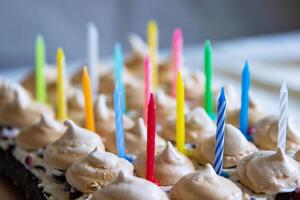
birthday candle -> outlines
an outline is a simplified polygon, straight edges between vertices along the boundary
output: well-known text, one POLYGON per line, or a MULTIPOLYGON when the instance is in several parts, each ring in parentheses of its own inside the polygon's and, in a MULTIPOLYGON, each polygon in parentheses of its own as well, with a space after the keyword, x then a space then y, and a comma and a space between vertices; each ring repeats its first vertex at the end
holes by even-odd
POLYGON ((178 150, 183 153, 186 154, 185 143, 185 127, 184 108, 184 84, 182 78, 181 73, 179 70, 178 75, 176 87, 177 91, 176 92, 176 99, 177 103, 176 110, 177 110, 176 117, 176 145, 178 150))
POLYGON ((45 43, 43 37, 40 35, 38 35, 36 39, 35 48, 35 78, 36 86, 36 97, 37 101, 44 103, 46 103, 47 99, 47 89, 45 77, 45 61, 46 57, 45 48, 45 43))
POLYGON ((156 126, 156 109, 155 105, 154 94, 152 93, 151 92, 148 107, 148 112, 147 131, 147 148, 146 167, 146 179, 152 182, 157 183, 157 182, 154 177, 155 161, 155 146, 156 126))
POLYGON ((116 136, 116 144, 118 156, 122 158, 126 159, 125 141, 124 136, 123 118, 122 101, 122 94, 119 87, 119 83, 118 80, 115 84, 115 88, 113 96, 114 100, 114 106, 115 118, 116 136))
POLYGON ((85 66, 83 69, 82 86, 84 95, 85 105, 85 124, 86 128, 92 131, 95 131, 95 126, 93 108, 92 91, 91 87, 91 83, 87 68, 85 66))
POLYGON ((126 110, 126 99, 125 88, 123 82, 123 77, 122 79, 124 64, 123 59, 123 55, 122 51, 121 46, 118 42, 116 45, 115 43, 114 51, 115 69, 115 82, 118 82, 120 91, 122 94, 122 102, 121 107, 124 113, 126 110))
POLYGON ((240 118, 239 123, 240 131, 244 134, 247 139, 248 137, 248 116, 249 98, 250 80, 250 74, 249 69, 248 62, 246 62, 242 73, 242 84, 241 101, 240 118))
POLYGON ((223 162, 224 142, 225 127, 226 119, 226 100, 224 92, 224 87, 223 89, 222 87, 221 92, 218 102, 217 115, 217 127, 216 138, 215 151, 214 168, 217 174, 221 175, 223 166, 223 162))
POLYGON ((98 40, 98 31, 96 27, 93 23, 88 23, 87 28, 87 59, 88 69, 91 76, 91 80, 92 84, 93 92, 95 95, 97 92, 97 87, 99 87, 99 81, 97 75, 97 66, 99 62, 98 51, 99 53, 98 40))
POLYGON ((64 79, 65 71, 64 73, 65 67, 65 58, 63 50, 60 48, 58 48, 57 55, 57 118, 59 121, 63 121, 67 119, 67 108, 66 95, 65 97, 66 91, 64 91, 65 87, 64 86, 64 79))
POLYGON ((148 104, 150 96, 151 77, 150 69, 151 65, 149 56, 146 56, 144 62, 144 83, 145 87, 144 102, 144 122, 147 123, 148 108, 148 104))
POLYGON ((179 68, 182 64, 182 52, 183 40, 182 33, 181 29, 177 28, 176 28, 173 34, 173 40, 172 59, 173 76, 172 85, 172 96, 175 97, 176 97, 176 86, 177 76, 179 69, 179 68))
POLYGON ((152 20, 150 20, 148 24, 147 34, 148 40, 148 45, 150 57, 152 65, 152 85, 154 90, 157 89, 158 85, 159 78, 158 69, 157 59, 158 53, 158 30, 156 21, 152 20))
POLYGON ((211 116, 209 117, 213 117, 214 113, 213 112, 213 103, 212 84, 212 70, 211 51, 211 45, 210 41, 207 40, 205 43, 204 52, 205 77, 206 77, 205 88, 205 98, 204 102, 205 104, 205 108, 206 112, 211 116))
POLYGON ((286 141, 287 116, 288 102, 288 91, 286 83, 285 82, 281 85, 280 94, 280 103, 279 108, 280 110, 278 134, 278 147, 279 147, 284 151, 285 151, 286 141))

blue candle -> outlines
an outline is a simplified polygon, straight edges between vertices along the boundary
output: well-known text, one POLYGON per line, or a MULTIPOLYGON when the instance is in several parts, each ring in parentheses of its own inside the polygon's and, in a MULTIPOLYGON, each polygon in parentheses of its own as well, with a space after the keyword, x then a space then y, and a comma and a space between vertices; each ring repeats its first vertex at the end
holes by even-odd
POLYGON ((114 95, 113 93, 114 103, 115 120, 116 132, 116 142, 117 152, 118 156, 122 158, 126 158, 125 141, 124 135, 123 118, 123 111, 121 107, 122 103, 122 94, 120 91, 118 82, 116 82, 115 86, 114 95))
POLYGON ((220 175, 222 174, 223 162, 224 142, 225 127, 226 119, 226 100, 224 92, 224 88, 222 87, 220 95, 218 102, 217 113, 217 129, 216 136, 215 153, 214 168, 217 174, 220 175))
POLYGON ((241 102, 240 115, 239 126, 240 130, 244 135, 247 139, 249 139, 248 134, 248 116, 249 98, 250 80, 250 74, 249 69, 248 62, 246 61, 242 74, 242 83, 241 102))
POLYGON ((126 113, 126 99, 125 88, 123 82, 123 77, 122 79, 123 73, 124 64, 123 59, 123 55, 121 45, 118 43, 116 43, 114 48, 114 52, 115 70, 115 82, 117 82, 119 83, 119 87, 120 91, 122 94, 122 103, 121 107, 124 113, 125 111, 126 113))

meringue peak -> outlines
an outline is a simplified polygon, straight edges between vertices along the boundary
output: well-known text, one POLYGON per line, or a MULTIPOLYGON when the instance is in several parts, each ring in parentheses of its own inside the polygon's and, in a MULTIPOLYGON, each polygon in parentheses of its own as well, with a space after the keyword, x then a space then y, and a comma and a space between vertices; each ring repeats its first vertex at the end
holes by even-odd
POLYGON ((168 141, 165 148, 161 153, 159 156, 159 158, 161 158, 172 163, 174 163, 180 160, 181 160, 181 158, 178 152, 176 152, 176 151, 171 143, 171 142, 168 141))
POLYGON ((105 120, 109 118, 109 110, 107 105, 106 96, 104 95, 99 95, 96 99, 95 103, 96 105, 97 112, 96 112, 100 118, 101 119, 105 120))

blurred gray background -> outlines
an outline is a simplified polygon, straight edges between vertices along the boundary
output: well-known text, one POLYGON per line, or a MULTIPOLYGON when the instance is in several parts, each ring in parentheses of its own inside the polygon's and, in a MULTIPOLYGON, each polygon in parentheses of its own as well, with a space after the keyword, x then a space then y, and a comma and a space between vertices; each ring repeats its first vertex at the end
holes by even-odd
POLYGON ((223 1, 217 0, 126 0, 33 0, 0 0, 0 67, 5 67, 31 65, 34 63, 34 43, 36 35, 40 33, 44 35, 47 47, 47 56, 49 63, 54 61, 56 49, 60 46, 64 48, 68 60, 77 60, 85 57, 86 31, 86 23, 91 21, 95 23, 99 30, 100 38, 100 56, 111 56, 114 42, 119 41, 128 49, 126 38, 130 32, 137 32, 144 37, 148 19, 156 19, 160 30, 160 48, 170 47, 172 32, 175 27, 181 27, 184 33, 185 45, 200 44, 207 38, 218 40, 243 36, 288 31, 300 29, 300 0, 257 0, 245 1, 227 0, 223 1))

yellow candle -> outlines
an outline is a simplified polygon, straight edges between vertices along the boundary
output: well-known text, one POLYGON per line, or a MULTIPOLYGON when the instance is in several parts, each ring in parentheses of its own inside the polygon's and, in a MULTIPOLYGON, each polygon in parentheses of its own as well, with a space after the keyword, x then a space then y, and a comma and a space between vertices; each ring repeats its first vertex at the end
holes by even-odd
POLYGON ((185 141, 185 127, 184 108, 184 85, 181 73, 179 70, 178 74, 176 86, 176 98, 177 104, 176 111, 177 109, 176 120, 176 145, 178 150, 183 153, 186 154, 185 141))
POLYGON ((148 24, 147 32, 148 42, 149 53, 152 65, 152 71, 151 69, 152 79, 152 87, 154 90, 157 89, 158 85, 159 78, 158 69, 157 59, 158 53, 158 30, 156 21, 152 20, 150 20, 148 24))
POLYGON ((95 126, 93 108, 92 91, 91 87, 91 83, 89 75, 87 69, 86 65, 83 69, 82 86, 84 95, 85 105, 85 124, 86 128, 92 131, 95 131, 95 126))
POLYGON ((67 108, 66 95, 65 97, 66 92, 63 90, 65 89, 64 84, 64 80, 65 58, 64 53, 62 49, 60 48, 58 48, 57 53, 57 118, 59 121, 63 121, 67 119, 67 108))

